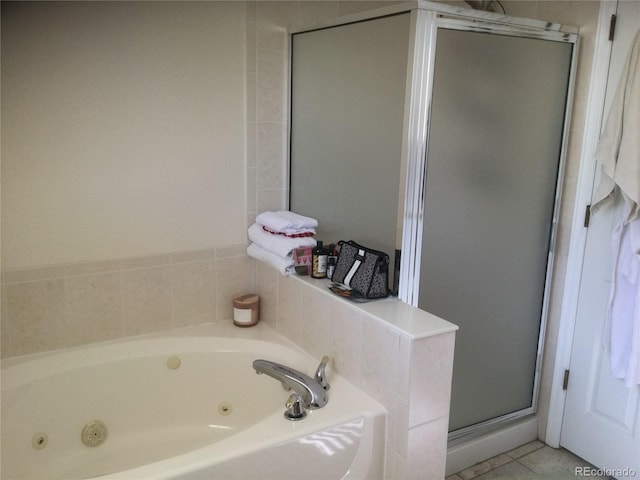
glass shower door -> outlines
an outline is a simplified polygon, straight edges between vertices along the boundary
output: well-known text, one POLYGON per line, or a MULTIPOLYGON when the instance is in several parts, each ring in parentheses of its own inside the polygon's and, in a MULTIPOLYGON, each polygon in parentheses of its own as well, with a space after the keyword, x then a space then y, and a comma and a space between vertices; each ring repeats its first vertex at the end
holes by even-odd
POLYGON ((561 154, 573 44, 533 38, 440 28, 437 37, 427 157, 425 197, 418 306, 458 325, 455 354, 449 431, 458 430, 533 407, 539 336, 543 311, 548 259, 561 154))

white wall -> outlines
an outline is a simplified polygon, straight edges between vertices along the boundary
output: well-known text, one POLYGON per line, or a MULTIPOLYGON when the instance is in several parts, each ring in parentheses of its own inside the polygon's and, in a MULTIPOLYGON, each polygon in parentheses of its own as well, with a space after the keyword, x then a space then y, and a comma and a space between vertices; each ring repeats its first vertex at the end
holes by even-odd
POLYGON ((246 5, 242 2, 2 2, 2 270, 212 248, 245 242, 245 198, 245 45, 246 5))

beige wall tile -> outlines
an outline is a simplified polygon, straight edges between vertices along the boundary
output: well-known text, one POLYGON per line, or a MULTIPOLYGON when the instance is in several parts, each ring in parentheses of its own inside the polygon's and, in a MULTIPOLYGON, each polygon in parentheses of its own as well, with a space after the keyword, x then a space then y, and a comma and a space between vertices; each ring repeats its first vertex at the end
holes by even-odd
POLYGON ((325 301, 326 321, 328 325, 329 342, 327 352, 333 359, 332 367, 340 374, 355 384, 359 384, 361 380, 360 371, 362 356, 362 314, 343 301, 337 300, 333 301, 325 301))
POLYGON ((286 137, 287 132, 286 125, 280 122, 258 122, 257 127, 257 155, 256 159, 257 167, 257 184, 259 189, 285 189, 285 183, 286 137))
POLYGON ((280 273, 270 266, 262 262, 256 262, 256 291, 260 297, 260 321, 266 322, 272 328, 277 329, 278 306, 279 302, 278 293, 278 286, 280 273))
POLYGON ((254 261, 245 255, 235 257, 221 258, 216 261, 216 301, 217 321, 231 320, 233 317, 233 297, 242 294, 253 292, 255 288, 254 275, 254 261))
MULTIPOLYGON (((247 151, 247 168, 256 168, 256 145, 257 125, 255 121, 247 121, 247 131, 246 135, 247 143, 246 147, 247 151)), ((249 190, 247 193, 251 193, 249 190)), ((255 194, 255 190, 253 193, 255 194)))
POLYGON ((12 350, 13 343, 11 339, 9 326, 10 324, 7 305, 7 289, 5 285, 1 285, 0 312, 0 358, 6 358, 13 355, 12 350))
MULTIPOLYGON (((22 282, 2 284, 2 358, 90 343, 166 329, 176 326, 194 325, 218 320, 217 293, 227 297, 241 285, 253 285, 253 261, 246 256, 246 246, 237 244, 224 247, 159 255, 29 269, 8 272, 3 278, 22 282), (24 281, 54 274, 60 277, 47 280, 24 281), (218 291, 216 277, 219 273, 226 282, 218 291), (216 257, 222 261, 222 267, 218 273, 216 257)), ((231 319, 230 310, 224 312, 225 318, 231 319)))
POLYGON ((285 50, 288 48, 287 27, 291 27, 296 25, 298 16, 298 2, 286 1, 258 1, 256 4, 256 42, 259 48, 268 48, 285 50))
POLYGON ((348 15, 382 7, 391 5, 400 2, 388 1, 362 0, 340 0, 338 3, 338 15, 341 16, 348 15))
POLYGON ((410 404, 409 427, 415 426, 449 414, 450 394, 452 376, 455 333, 448 333, 419 340, 414 342, 411 356, 410 387, 410 404))
POLYGON ((216 258, 216 249, 210 248, 212 249, 206 249, 193 251, 183 252, 176 252, 171 254, 170 257, 171 263, 174 264, 185 262, 201 262, 209 260, 212 260, 216 258))
POLYGON ((397 453, 393 452, 393 454, 387 456, 391 458, 387 463, 385 471, 385 478, 398 479, 404 479, 408 478, 407 473, 408 463, 406 459, 402 457, 397 453))
POLYGON ((387 328, 379 321, 365 314, 363 318, 361 380, 361 386, 364 390, 381 403, 388 409, 392 409, 395 403, 396 385, 395 378, 399 349, 399 334, 387 328))
POLYGON ((258 121, 279 122, 285 122, 287 118, 288 55, 286 50, 282 49, 276 49, 258 48, 256 55, 256 77, 257 81, 256 90, 256 117, 258 121))
POLYGON ((216 259, 220 259, 232 257, 245 256, 246 254, 246 244, 237 244, 233 245, 225 246, 216 248, 216 259))
POLYGON ((171 299, 170 266, 160 266, 147 268, 121 271, 122 306, 124 331, 125 335, 136 335, 171 328, 172 324, 170 303, 171 299))
POLYGON ((173 326, 179 326, 194 325, 216 321, 216 289, 215 260, 200 262, 182 263, 171 265, 172 312, 173 326))
POLYGON ((257 215, 257 167, 247 167, 246 181, 248 190, 246 199, 247 203, 247 212, 246 223, 247 229, 252 224, 253 224, 257 215))
MULTIPOLYGON (((257 80, 256 76, 255 65, 254 65, 253 69, 248 71, 246 75, 246 108, 246 121, 256 122, 257 118, 257 80)), ((255 58, 255 48, 253 55, 255 58)), ((255 63, 255 60, 252 61, 255 63)))
POLYGON ((407 435, 409 428, 409 401, 406 399, 396 395, 396 404, 393 411, 393 423, 390 427, 390 435, 387 436, 393 438, 393 445, 389 445, 390 450, 400 455, 401 457, 406 459, 408 456, 408 435, 407 435))
POLYGON ((338 16, 338 2, 334 1, 301 1, 299 4, 299 24, 302 26, 309 26, 324 20, 332 19, 338 16))
POLYGON ((247 15, 246 22, 245 36, 246 44, 246 69, 247 73, 255 73, 256 69, 256 52, 257 44, 256 35, 257 31, 256 29, 255 4, 252 9, 253 11, 253 15, 247 15))
POLYGON ((262 212, 270 210, 273 211, 284 209, 288 203, 288 191, 284 189, 259 189, 257 196, 257 211, 262 212))
POLYGON ((407 337, 401 335, 400 342, 397 369, 397 382, 396 380, 398 394, 404 398, 409 399, 411 382, 411 368, 412 354, 414 341, 407 337))
POLYGON ((64 330, 68 339, 68 345, 80 345, 122 337, 124 333, 119 273, 115 273, 73 276, 66 278, 64 330))
POLYGON ((119 259, 119 270, 134 269, 139 269, 149 267, 153 267, 161 265, 168 265, 171 261, 171 254, 166 254, 150 255, 146 256, 132 257, 119 259))
POLYGON ((302 294, 302 313, 300 321, 300 346, 317 358, 320 358, 328 352, 329 345, 328 322, 328 316, 329 312, 327 304, 327 296, 315 289, 309 288, 304 288, 302 294))
POLYGON ((302 284, 288 277, 282 277, 278 283, 278 311, 277 328, 278 332, 296 343, 300 343, 301 333, 301 325, 304 320, 303 291, 302 284))
POLYGON ((442 479, 445 475, 446 452, 447 446, 448 417, 444 417, 437 420, 413 428, 409 430, 408 442, 408 453, 406 475, 402 478, 407 480, 412 479, 420 480, 429 479, 442 479))
POLYGON ((251 22, 255 22, 256 20, 256 0, 247 0, 245 6, 246 4, 246 11, 247 21, 251 22))
POLYGON ((32 353, 66 347, 66 340, 64 334, 64 279, 54 279, 32 282, 6 285, 6 317, 3 321, 8 321, 7 329, 12 343, 6 353, 12 356, 32 353))

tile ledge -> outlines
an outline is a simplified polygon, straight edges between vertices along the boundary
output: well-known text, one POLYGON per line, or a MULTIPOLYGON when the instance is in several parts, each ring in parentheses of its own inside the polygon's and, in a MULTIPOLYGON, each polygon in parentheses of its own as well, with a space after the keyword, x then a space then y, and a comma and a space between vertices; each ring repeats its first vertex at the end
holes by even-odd
POLYGON ((354 309, 377 319, 404 336, 414 340, 457 331, 459 327, 448 321, 430 313, 402 302, 395 297, 390 297, 365 303, 356 303, 339 297, 330 292, 328 288, 330 281, 303 276, 291 275, 292 279, 323 293, 333 300, 343 302, 354 309))

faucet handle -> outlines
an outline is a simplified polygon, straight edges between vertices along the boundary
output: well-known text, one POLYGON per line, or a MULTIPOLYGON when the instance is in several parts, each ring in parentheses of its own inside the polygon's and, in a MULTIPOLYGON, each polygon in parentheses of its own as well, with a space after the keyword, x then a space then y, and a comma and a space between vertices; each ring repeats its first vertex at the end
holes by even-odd
POLYGON ((302 397, 299 394, 293 393, 288 399, 285 405, 287 409, 284 414, 285 418, 292 421, 296 421, 301 420, 306 417, 307 414, 304 408, 302 397))
POLYGON ((325 355, 322 359, 316 370, 314 377, 319 384, 326 390, 330 390, 330 384, 327 382, 325 369, 330 360, 330 357, 325 355))

